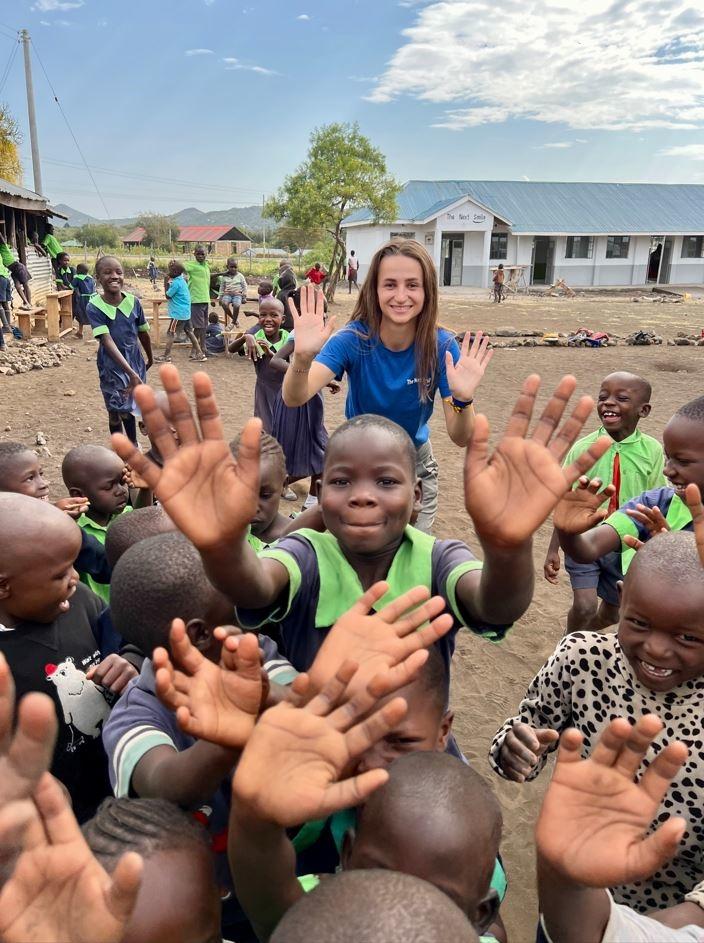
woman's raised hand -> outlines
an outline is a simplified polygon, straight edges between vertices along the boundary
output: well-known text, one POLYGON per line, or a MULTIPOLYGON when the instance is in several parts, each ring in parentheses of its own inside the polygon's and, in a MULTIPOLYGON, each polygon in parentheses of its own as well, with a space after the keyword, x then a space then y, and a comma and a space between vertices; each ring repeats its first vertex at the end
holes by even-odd
POLYGON ((313 359, 320 351, 333 332, 335 317, 330 317, 326 323, 324 315, 324 293, 311 284, 304 284, 300 290, 300 315, 291 297, 288 301, 289 310, 293 318, 295 334, 295 356, 299 359, 313 359))

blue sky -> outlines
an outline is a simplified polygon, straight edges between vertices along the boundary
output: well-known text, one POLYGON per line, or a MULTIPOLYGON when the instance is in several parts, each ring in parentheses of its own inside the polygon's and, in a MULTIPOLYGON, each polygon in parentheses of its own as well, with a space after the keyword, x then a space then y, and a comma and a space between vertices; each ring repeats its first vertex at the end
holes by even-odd
MULTIPOLYGON (((13 48, 11 31, 26 26, 65 111, 112 217, 147 211, 171 212, 192 204, 208 210, 262 201, 305 156, 310 130, 329 121, 355 121, 384 153, 396 178, 445 178, 704 182, 704 10, 699 0, 504 0, 500 7, 491 0, 147 0, 123 0, 119 5, 100 0, 19 0, 0 14, 0 80, 13 48)), ((81 160, 36 59, 34 73, 45 193, 97 217, 106 214, 87 174, 81 160)), ((26 137, 22 148, 27 186, 32 186, 21 55, 16 56, 1 96, 17 117, 26 137)))

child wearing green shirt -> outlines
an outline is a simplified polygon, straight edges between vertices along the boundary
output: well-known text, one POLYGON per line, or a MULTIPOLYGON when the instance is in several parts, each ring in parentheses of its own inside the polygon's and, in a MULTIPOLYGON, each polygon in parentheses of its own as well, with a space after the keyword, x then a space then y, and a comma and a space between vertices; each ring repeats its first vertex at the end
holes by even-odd
MULTIPOLYGON (((587 473, 589 479, 599 478, 605 485, 614 484, 615 492, 610 498, 602 498, 610 513, 635 496, 665 484, 663 473, 664 458, 661 444, 653 437, 643 433, 636 426, 651 413, 651 386, 646 380, 628 372, 616 372, 605 377, 601 384, 597 401, 597 412, 602 424, 599 429, 575 443, 565 459, 566 464, 601 436, 608 435, 612 441, 611 447, 587 473)), ((580 563, 565 554, 565 567, 569 575, 573 594, 573 602, 567 618, 567 632, 598 631, 618 621, 619 599, 616 583, 622 579, 620 552, 615 550, 589 563, 580 563)), ((544 566, 544 575, 549 582, 556 583, 560 564, 558 535, 554 529, 544 566)))

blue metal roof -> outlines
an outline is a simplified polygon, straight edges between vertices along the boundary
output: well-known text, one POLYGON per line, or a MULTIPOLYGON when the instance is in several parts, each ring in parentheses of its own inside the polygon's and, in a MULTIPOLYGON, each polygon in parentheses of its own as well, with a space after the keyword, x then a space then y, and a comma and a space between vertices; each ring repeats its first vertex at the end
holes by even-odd
MULTIPOLYGON (((566 183, 515 181, 472 181, 468 180, 430 181, 413 180, 406 183, 398 197, 398 220, 419 221, 440 213, 443 208, 465 195, 478 201, 499 216, 510 221, 513 233, 639 234, 704 233, 704 185, 672 184, 566 183)), ((367 209, 357 211, 346 218, 345 224, 372 221, 372 214, 367 209)))

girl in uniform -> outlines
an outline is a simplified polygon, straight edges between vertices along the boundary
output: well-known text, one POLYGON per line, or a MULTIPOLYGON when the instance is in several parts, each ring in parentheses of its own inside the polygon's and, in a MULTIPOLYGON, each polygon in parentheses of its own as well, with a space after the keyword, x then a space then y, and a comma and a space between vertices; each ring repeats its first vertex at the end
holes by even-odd
POLYGON ((85 309, 94 336, 99 342, 97 361, 100 386, 108 413, 110 434, 123 431, 133 443, 137 443, 135 405, 133 396, 134 388, 146 380, 146 370, 154 363, 148 326, 140 301, 133 295, 123 291, 124 278, 121 264, 117 258, 105 255, 96 262, 95 275, 102 293, 94 295, 85 309), (140 343, 146 355, 146 364, 140 348, 140 343))

